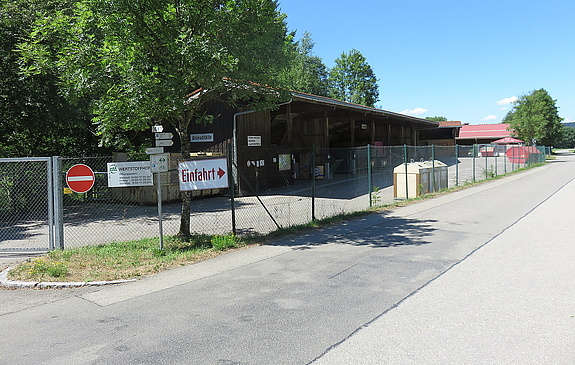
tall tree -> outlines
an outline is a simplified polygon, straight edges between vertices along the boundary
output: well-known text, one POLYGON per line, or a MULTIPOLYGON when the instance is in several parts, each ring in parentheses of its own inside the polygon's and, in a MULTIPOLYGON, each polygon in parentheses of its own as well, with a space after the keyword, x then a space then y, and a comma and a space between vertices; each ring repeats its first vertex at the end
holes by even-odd
POLYGON ((510 123, 511 127, 515 132, 520 140, 524 140, 526 143, 552 146, 561 139, 562 131, 562 127, 561 122, 564 118, 559 117, 555 99, 554 101, 545 89, 539 89, 531 92, 530 94, 521 96, 514 104, 513 109, 507 114, 503 120, 504 123, 510 123))
POLYGON ((57 76, 53 73, 22 75, 20 71, 19 59, 20 55, 16 46, 28 33, 35 22, 42 18, 51 16, 60 8, 70 4, 66 1, 10 0, 12 1, 0 1, 0 157, 63 155, 79 155, 94 152, 97 148, 96 138, 90 129, 90 121, 85 104, 81 103, 73 104, 60 94, 57 76))
MULTIPOLYGON (((206 108, 213 100, 223 100, 232 103, 249 103, 256 108, 274 106, 284 95, 281 90, 268 88, 264 85, 273 85, 286 61, 286 24, 275 0, 80 0, 73 6, 59 11, 55 17, 38 22, 28 41, 21 45, 20 50, 28 61, 26 68, 29 74, 47 69, 59 73, 60 79, 71 97, 90 97, 98 133, 104 142, 113 143, 120 132, 131 130, 145 130, 155 123, 165 123, 171 125, 179 135, 182 154, 187 155, 191 150, 188 129, 191 123, 211 121, 206 108)), ((189 219, 190 193, 183 193, 180 235, 187 239, 190 235, 189 219)))
MULTIPOLYGON (((323 96, 329 96, 329 91, 328 70, 321 58, 313 54, 314 43, 309 33, 305 32, 300 40, 289 43, 289 50, 291 54, 289 58, 290 62, 288 66, 281 74, 282 82, 285 86, 293 90, 323 96)), ((293 33, 290 37, 294 37, 293 33)))
POLYGON ((379 98, 379 93, 377 79, 370 65, 368 64, 366 58, 358 51, 353 49, 347 53, 342 53, 335 61, 335 66, 331 69, 329 77, 330 81, 330 96, 336 99, 367 106, 374 107, 379 98))

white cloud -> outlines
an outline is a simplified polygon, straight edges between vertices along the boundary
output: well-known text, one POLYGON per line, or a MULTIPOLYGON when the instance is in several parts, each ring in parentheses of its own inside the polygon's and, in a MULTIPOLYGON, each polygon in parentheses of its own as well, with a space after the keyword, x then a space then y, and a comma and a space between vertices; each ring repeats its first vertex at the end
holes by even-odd
POLYGON ((423 114, 428 111, 428 109, 420 108, 416 108, 414 109, 401 111, 400 114, 413 115, 419 115, 423 114))
POLYGON ((505 98, 496 102, 496 104, 501 105, 505 105, 510 104, 518 100, 518 98, 514 96, 513 97, 505 98))
POLYGON ((489 121, 497 119, 497 116, 495 115, 490 115, 482 119, 484 121, 489 121))
POLYGON ((570 118, 566 118, 561 122, 564 123, 571 123, 575 122, 575 120, 574 120, 570 118))

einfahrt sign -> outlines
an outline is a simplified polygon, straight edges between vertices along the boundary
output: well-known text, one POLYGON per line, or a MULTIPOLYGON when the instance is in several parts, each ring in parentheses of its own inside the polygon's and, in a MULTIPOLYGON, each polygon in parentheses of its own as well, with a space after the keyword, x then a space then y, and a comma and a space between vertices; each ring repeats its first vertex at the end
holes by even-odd
POLYGON ((208 189, 227 188, 228 184, 227 159, 210 159, 206 160, 184 161, 179 163, 178 171, 180 191, 201 190, 208 189))
POLYGON ((90 190, 94 185, 95 180, 95 176, 93 170, 89 166, 82 164, 76 164, 69 169, 66 174, 66 182, 69 188, 73 191, 77 193, 84 193, 90 190))

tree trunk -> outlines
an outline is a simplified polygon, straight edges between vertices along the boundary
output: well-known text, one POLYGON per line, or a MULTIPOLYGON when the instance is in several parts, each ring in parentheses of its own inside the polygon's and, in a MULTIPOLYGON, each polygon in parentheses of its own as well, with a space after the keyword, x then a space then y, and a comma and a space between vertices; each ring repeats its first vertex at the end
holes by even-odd
MULTIPOLYGON (((190 240, 191 233, 190 224, 190 219, 191 191, 185 191, 180 193, 182 202, 181 209, 180 228, 178 234, 180 238, 187 242, 190 240)), ((188 134, 188 129, 191 119, 191 113, 187 110, 178 122, 176 130, 178 133, 180 140, 180 150, 182 154, 182 159, 186 160, 190 157, 191 145, 188 134)))

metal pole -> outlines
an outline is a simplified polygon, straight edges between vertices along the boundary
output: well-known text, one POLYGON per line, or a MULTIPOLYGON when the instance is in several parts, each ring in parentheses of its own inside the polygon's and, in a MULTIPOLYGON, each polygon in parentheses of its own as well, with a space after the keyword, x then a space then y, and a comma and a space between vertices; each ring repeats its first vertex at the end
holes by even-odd
POLYGON ((472 151, 473 159, 472 158, 473 165, 472 172, 473 176, 472 177, 474 183, 476 180, 476 153, 477 155, 476 148, 476 144, 474 144, 473 147, 472 151))
POLYGON ((315 170, 316 166, 315 155, 315 145, 312 145, 311 167, 310 171, 312 180, 312 193, 311 191, 312 199, 312 208, 311 206, 312 221, 316 221, 315 212, 315 203, 316 187, 315 170))
POLYGON ((408 157, 407 146, 408 145, 404 144, 404 157, 405 175, 405 185, 406 199, 408 199, 409 198, 408 193, 409 193, 408 184, 408 157))
POLYGON ((229 170, 228 177, 229 181, 230 201, 231 212, 232 224, 232 234, 235 236, 237 232, 236 230, 235 199, 235 187, 234 178, 235 174, 232 173, 233 166, 232 159, 232 145, 228 143, 228 172, 229 170))
POLYGON ((54 198, 54 248, 64 249, 64 241, 63 218, 63 190, 61 180, 61 157, 57 156, 53 156, 52 159, 53 184, 54 198))
POLYGON ((372 178, 371 157, 371 147, 368 143, 367 148, 367 163, 368 185, 369 205, 371 207, 373 206, 372 195, 373 188, 372 183, 372 178))
POLYGON ((430 187, 430 192, 435 192, 435 149, 435 145, 432 144, 431 148, 432 152, 432 175, 430 181, 431 186, 430 187))
POLYGON ((160 172, 156 173, 157 196, 158 218, 159 216, 159 238, 160 250, 164 250, 163 237, 163 215, 162 202, 162 198, 161 179, 160 172))
POLYGON ((489 178, 488 177, 488 157, 489 153, 487 152, 487 148, 485 148, 486 152, 485 150, 485 179, 489 178))
POLYGON ((459 154, 459 145, 456 144, 455 147, 455 152, 456 170, 456 186, 460 185, 459 184, 459 158, 458 160, 459 154))
POLYGON ((56 192, 54 187, 53 158, 49 158, 46 160, 47 168, 47 180, 48 210, 48 214, 49 236, 49 250, 53 250, 55 248, 54 231, 55 227, 54 216, 54 203, 56 192))

